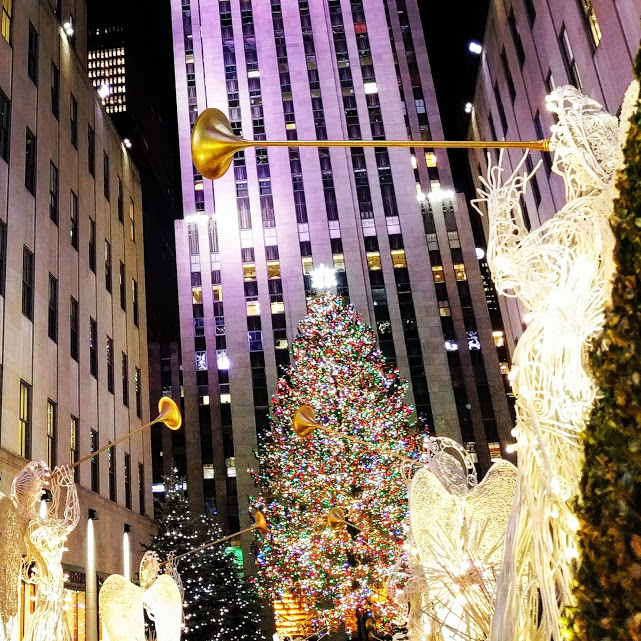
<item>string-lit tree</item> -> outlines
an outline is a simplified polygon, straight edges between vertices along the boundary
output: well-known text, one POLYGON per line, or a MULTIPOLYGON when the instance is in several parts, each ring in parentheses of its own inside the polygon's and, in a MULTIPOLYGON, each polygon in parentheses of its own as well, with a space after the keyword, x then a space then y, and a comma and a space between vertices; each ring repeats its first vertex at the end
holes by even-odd
MULTIPOLYGON (((224 545, 216 545, 181 559, 178 563, 178 569, 184 588, 184 606, 185 626, 182 638, 186 641, 231 641, 242 640, 255 641, 264 639, 260 626, 260 606, 257 594, 244 576, 233 555, 224 545)), ((192 514, 184 489, 185 483, 176 477, 170 477, 165 480, 167 492, 157 524, 158 528, 149 549, 156 551, 163 560, 172 552, 177 556, 222 536, 220 527, 210 516, 192 514)))
POLYGON ((262 596, 277 601, 285 594, 299 595, 306 602, 312 630, 337 629, 342 623, 348 631, 357 628, 357 615, 372 616, 378 627, 391 629, 398 614, 397 605, 386 597, 385 582, 405 537, 404 526, 408 510, 405 484, 398 462, 388 455, 320 431, 305 439, 296 438, 291 425, 295 411, 302 403, 313 406, 317 419, 325 426, 371 443, 413 455, 420 454, 422 439, 411 423, 412 408, 403 402, 407 384, 400 381, 397 371, 389 369, 376 345, 375 335, 353 310, 327 294, 310 302, 308 315, 300 322, 298 335, 292 347, 293 361, 291 369, 279 382, 274 400, 271 426, 261 450, 262 494, 271 498, 255 502, 265 512, 270 528, 258 554, 259 586, 262 596), (334 530, 328 527, 328 511, 335 506, 342 508, 353 527, 334 530))
MULTIPOLYGON (((585 641, 641 641, 641 112, 637 87, 633 114, 624 151, 625 167, 618 181, 619 194, 614 203, 614 214, 611 220, 615 239, 614 257, 617 269, 613 283, 612 302, 607 310, 604 329, 592 355, 593 372, 603 395, 596 402, 584 436, 585 460, 581 485, 582 497, 577 508, 582 562, 578 572, 575 591, 577 606, 571 616, 572 625, 567 635, 585 641)), ((635 66, 636 77, 641 79, 641 54, 638 54, 635 66)))

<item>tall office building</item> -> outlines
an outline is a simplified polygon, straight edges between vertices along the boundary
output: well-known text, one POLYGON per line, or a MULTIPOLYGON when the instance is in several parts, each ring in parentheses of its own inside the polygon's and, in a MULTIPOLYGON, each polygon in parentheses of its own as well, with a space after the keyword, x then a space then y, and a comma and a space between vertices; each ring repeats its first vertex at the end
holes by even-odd
POLYGON ((443 137, 416 0, 254 0, 172 0, 172 7, 184 216, 176 225, 184 398, 187 483, 193 501, 217 512, 231 531, 247 522, 247 496, 257 492, 247 468, 256 468, 257 438, 268 428, 269 398, 289 358, 288 349, 314 290, 311 274, 322 265, 336 270, 336 292, 350 302, 377 331, 381 351, 410 383, 408 400, 436 434, 452 437, 476 449, 482 469, 489 465, 488 442, 508 441, 511 421, 465 201, 454 190, 446 153, 430 149, 430 139, 443 137), (190 130, 198 114, 208 106, 228 113, 234 132, 253 139, 381 140, 380 148, 256 148, 237 154, 227 175, 213 183, 196 173, 190 155, 190 130), (385 148, 385 139, 411 139, 418 140, 415 150, 385 148))
MULTIPOLYGON (((632 79, 632 65, 641 37, 641 2, 637 0, 606 0, 602 2, 553 0, 491 0, 481 61, 474 97, 469 130, 470 138, 496 140, 513 139, 529 140, 549 137, 555 116, 546 110, 545 96, 558 85, 571 84, 599 102, 612 114, 618 114, 624 93, 632 79)), ((560 177, 552 173, 552 159, 549 153, 531 152, 523 169, 531 172, 538 161, 543 163, 523 200, 524 220, 526 226, 535 228, 553 216, 565 203, 564 185, 560 177)), ((501 298, 507 343, 511 351, 524 328, 521 308, 515 300, 501 298)), ((487 154, 482 150, 469 150, 470 166, 478 187, 478 176, 487 172, 487 154)), ((510 174, 522 157, 521 150, 504 151, 503 165, 510 174)), ((491 156, 495 163, 498 159, 497 152, 491 156)))
MULTIPOLYGON (((148 421, 146 320, 142 250, 141 189, 137 171, 87 77, 84 2, 26 0, 20 3, 2 2, 2 28, 0 40, 0 385, 0 492, 9 495, 12 478, 30 459, 46 461, 51 466, 68 465, 148 421)), ((141 554, 140 542, 149 540, 151 529, 151 455, 149 434, 139 436, 76 468, 81 520, 68 541, 63 563, 67 576, 66 610, 75 639, 97 640, 97 578, 115 572, 134 571, 141 554)), ((33 611, 33 585, 23 585, 20 618, 21 631, 33 611)))

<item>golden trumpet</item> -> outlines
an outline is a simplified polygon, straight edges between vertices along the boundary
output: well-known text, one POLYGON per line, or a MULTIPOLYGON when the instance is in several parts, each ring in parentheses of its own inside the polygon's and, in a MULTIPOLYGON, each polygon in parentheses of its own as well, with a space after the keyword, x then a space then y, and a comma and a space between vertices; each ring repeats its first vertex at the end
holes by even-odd
POLYGON ((112 442, 89 454, 72 464, 69 468, 74 468, 123 442, 134 436, 157 423, 163 422, 170 430, 177 430, 181 427, 182 421, 180 411, 175 402, 170 397, 162 397, 159 401, 158 405, 159 415, 152 421, 119 438, 112 442))
POLYGON ((328 525, 332 530, 343 529, 347 523, 345 517, 345 513, 343 509, 337 506, 330 508, 328 513, 327 520, 328 525))
POLYGON ((305 438, 309 436, 319 427, 319 423, 317 422, 313 408, 309 405, 301 405, 296 409, 292 423, 292 427, 297 436, 301 438, 305 438))
POLYGON ((227 116, 220 109, 208 108, 203 111, 197 119, 192 132, 191 140, 192 160, 198 171, 206 178, 215 179, 222 177, 230 167, 234 154, 239 151, 251 147, 375 147, 430 148, 434 149, 461 148, 515 148, 549 151, 549 140, 513 141, 468 141, 402 140, 398 141, 386 140, 341 140, 337 141, 313 140, 249 141, 234 134, 227 116))

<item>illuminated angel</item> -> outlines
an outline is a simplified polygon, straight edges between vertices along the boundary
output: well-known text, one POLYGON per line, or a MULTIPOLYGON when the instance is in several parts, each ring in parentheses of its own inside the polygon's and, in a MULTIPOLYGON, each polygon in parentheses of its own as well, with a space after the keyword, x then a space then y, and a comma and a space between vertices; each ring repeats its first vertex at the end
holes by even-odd
POLYGON ((12 483, 10 497, 0 494, 0 641, 9 641, 16 636, 16 618, 19 607, 19 593, 22 559, 23 542, 29 523, 37 517, 39 503, 50 474, 46 464, 39 462, 30 462, 17 474, 12 483))
MULTIPOLYGON (((553 170, 564 179, 567 204, 551 219, 529 233, 525 226, 520 201, 534 173, 522 172, 525 155, 511 176, 504 180, 501 164, 490 167, 477 200, 486 204, 489 221, 488 261, 496 287, 502 295, 518 298, 527 311, 525 318, 528 324, 515 349, 510 377, 516 398, 517 420, 515 430, 519 463, 515 500, 506 536, 505 551, 497 592, 497 604, 491 632, 491 641, 513 641, 520 639, 539 641, 560 641, 559 616, 572 601, 571 590, 577 555, 576 534, 578 524, 569 507, 569 500, 578 494, 583 455, 580 438, 596 394, 595 382, 586 367, 589 346, 603 326, 605 306, 609 298, 614 267, 612 253, 614 243, 609 221, 613 206, 615 172, 622 163, 621 142, 625 137, 616 118, 570 85, 557 88, 547 99, 548 107, 559 118, 549 145, 554 153, 553 170)), ((630 89, 626 105, 638 99, 638 87, 630 89)))
POLYGON ((64 572, 62 566, 62 557, 65 550, 68 536, 75 528, 79 519, 79 508, 77 492, 74 480, 73 470, 67 467, 53 469, 49 483, 51 494, 51 501, 48 505, 48 509, 34 516, 28 526, 25 539, 27 547, 27 557, 23 564, 23 579, 37 585, 36 607, 24 636, 24 641, 71 641, 71 635, 63 609, 64 601, 64 572))

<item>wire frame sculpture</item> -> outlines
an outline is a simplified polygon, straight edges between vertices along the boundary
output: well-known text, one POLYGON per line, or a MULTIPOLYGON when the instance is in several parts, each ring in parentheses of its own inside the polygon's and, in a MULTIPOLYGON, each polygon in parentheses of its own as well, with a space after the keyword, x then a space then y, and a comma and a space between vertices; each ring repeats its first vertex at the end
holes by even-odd
MULTIPOLYGON (((597 391, 585 362, 591 342, 601 329, 613 271, 613 238, 609 223, 615 191, 614 182, 615 169, 622 163, 620 122, 573 87, 563 85, 547 96, 547 106, 558 117, 549 146, 554 150, 553 170, 564 179, 567 204, 552 218, 533 231, 526 230, 520 202, 534 173, 522 172, 525 155, 512 174, 504 179, 502 165, 490 166, 475 206, 485 202, 489 220, 488 264, 499 293, 519 300, 527 310, 528 325, 515 348, 510 378, 516 399, 517 420, 515 430, 519 463, 514 504, 506 534, 505 551, 497 591, 496 609, 490 637, 491 641, 560 641, 559 617, 572 602, 571 587, 578 556, 575 531, 579 527, 568 502, 578 494, 582 460, 580 438, 597 391)), ((638 87, 631 89, 626 105, 631 103, 630 95, 638 94, 638 87)))
POLYGON ((30 521, 36 518, 38 513, 38 505, 50 476, 49 468, 43 462, 30 462, 13 479, 10 495, 6 496, 0 493, 0 641, 9 641, 14 637, 19 606, 19 591, 22 562, 22 550, 24 538, 30 521))
POLYGON ((79 519, 79 503, 72 469, 68 467, 58 467, 53 470, 49 483, 51 494, 51 500, 46 511, 33 516, 27 528, 25 539, 28 554, 23 562, 23 580, 37 585, 36 607, 24 636, 24 641, 71 641, 71 635, 63 609, 64 603, 64 572, 62 566, 62 557, 65 550, 68 536, 75 528, 79 519))

